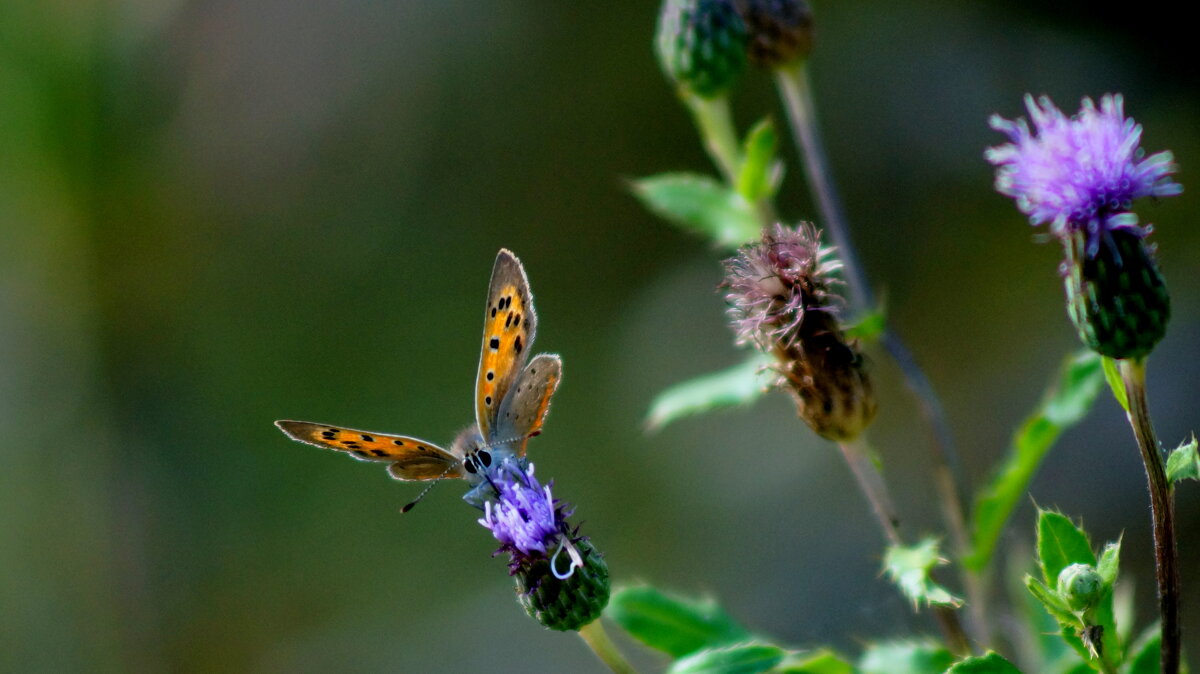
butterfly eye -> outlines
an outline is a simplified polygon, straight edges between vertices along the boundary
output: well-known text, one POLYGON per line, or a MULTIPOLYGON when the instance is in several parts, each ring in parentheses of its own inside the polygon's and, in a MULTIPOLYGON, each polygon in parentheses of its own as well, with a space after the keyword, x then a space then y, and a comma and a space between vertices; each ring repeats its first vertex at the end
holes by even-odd
POLYGON ((482 462, 483 467, 490 467, 492 460, 490 453, 485 450, 480 449, 477 453, 477 459, 482 462))
POLYGON ((464 460, 464 467, 468 473, 473 474, 477 474, 477 468, 473 457, 469 457, 464 460))

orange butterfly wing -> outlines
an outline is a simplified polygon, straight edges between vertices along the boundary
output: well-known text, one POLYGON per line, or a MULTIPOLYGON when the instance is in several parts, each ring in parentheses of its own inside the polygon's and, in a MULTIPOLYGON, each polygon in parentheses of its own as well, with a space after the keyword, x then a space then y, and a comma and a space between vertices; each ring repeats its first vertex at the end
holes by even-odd
POLYGON ((502 403, 498 414, 496 435, 498 439, 515 443, 517 454, 524 457, 528 439, 539 434, 547 416, 551 399, 561 379, 562 363, 559 356, 551 354, 539 354, 532 359, 514 383, 515 388, 502 403))
POLYGON ((508 249, 502 249, 496 259, 489 287, 482 348, 476 383, 476 420, 484 439, 491 439, 495 428, 500 406, 523 366, 535 336, 537 319, 526 274, 519 260, 508 249))
POLYGON ((349 454, 359 460, 393 463, 388 469, 394 478, 402 480, 427 480, 464 478, 460 458, 454 454, 434 444, 416 438, 349 429, 328 425, 297 421, 282 420, 274 422, 285 434, 297 441, 349 454))

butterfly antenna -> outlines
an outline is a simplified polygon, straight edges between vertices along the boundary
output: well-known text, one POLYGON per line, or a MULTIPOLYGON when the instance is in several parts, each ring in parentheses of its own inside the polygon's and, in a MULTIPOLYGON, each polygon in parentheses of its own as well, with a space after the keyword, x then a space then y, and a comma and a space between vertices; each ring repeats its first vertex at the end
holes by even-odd
POLYGON ((401 513, 406 513, 413 509, 439 481, 447 475, 453 466, 450 466, 440 475, 432 481, 430 483, 426 488, 424 488, 414 500, 408 503, 401 508, 401 513))

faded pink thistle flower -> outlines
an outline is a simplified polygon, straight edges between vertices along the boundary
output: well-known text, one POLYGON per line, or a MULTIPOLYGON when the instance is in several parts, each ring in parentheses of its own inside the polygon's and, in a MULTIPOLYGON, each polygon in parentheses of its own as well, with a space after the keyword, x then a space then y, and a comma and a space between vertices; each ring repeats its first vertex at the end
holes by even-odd
POLYGON ((875 417, 876 405, 864 360, 854 340, 847 341, 836 317, 842 300, 831 290, 841 282, 831 275, 842 267, 830 248, 820 245, 820 231, 808 223, 794 229, 779 224, 763 234, 762 242, 743 247, 737 256, 727 261, 725 287, 731 321, 739 343, 751 343, 776 358, 781 386, 794 397, 799 415, 818 435, 839 442, 857 437, 875 417))
POLYGON ((834 255, 834 248, 820 245, 820 231, 812 224, 804 223, 794 230, 779 223, 763 234, 761 242, 743 247, 738 255, 726 261, 726 297, 729 303, 728 314, 735 328, 738 344, 753 343, 768 352, 777 342, 790 347, 799 336, 801 324, 807 313, 835 311, 842 301, 831 289, 842 282, 831 275, 843 266, 834 255))

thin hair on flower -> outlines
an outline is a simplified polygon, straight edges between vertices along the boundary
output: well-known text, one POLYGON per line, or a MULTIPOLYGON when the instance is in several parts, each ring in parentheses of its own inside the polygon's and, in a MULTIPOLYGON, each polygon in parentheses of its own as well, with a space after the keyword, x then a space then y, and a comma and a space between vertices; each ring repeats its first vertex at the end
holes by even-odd
POLYGON ((726 277, 723 284, 729 306, 727 311, 735 330, 738 344, 753 343, 768 351, 777 343, 789 348, 798 338, 801 326, 808 312, 837 312, 843 301, 833 290, 842 283, 833 274, 842 268, 842 262, 834 256, 834 248, 820 244, 821 231, 807 222, 795 228, 779 224, 763 232, 761 242, 744 246, 737 255, 725 262, 726 277))
POLYGON ((1099 109, 1090 98, 1083 98, 1079 113, 1069 118, 1047 98, 1027 95, 1024 102, 1034 129, 1024 118, 1009 121, 995 114, 988 120, 992 128, 1009 136, 1010 143, 986 149, 985 158, 997 167, 995 182, 996 191, 1015 199, 1019 210, 1028 215, 1032 225, 1049 224, 1050 232, 1062 238, 1077 230, 1087 233, 1087 254, 1094 255, 1103 237, 1112 230, 1123 229, 1144 237, 1148 230, 1138 226, 1137 216, 1131 212, 1133 201, 1143 197, 1164 197, 1180 194, 1183 188, 1170 177, 1178 169, 1169 150, 1146 157, 1140 143, 1143 127, 1124 115, 1122 95, 1107 94, 1101 98, 1099 109))

